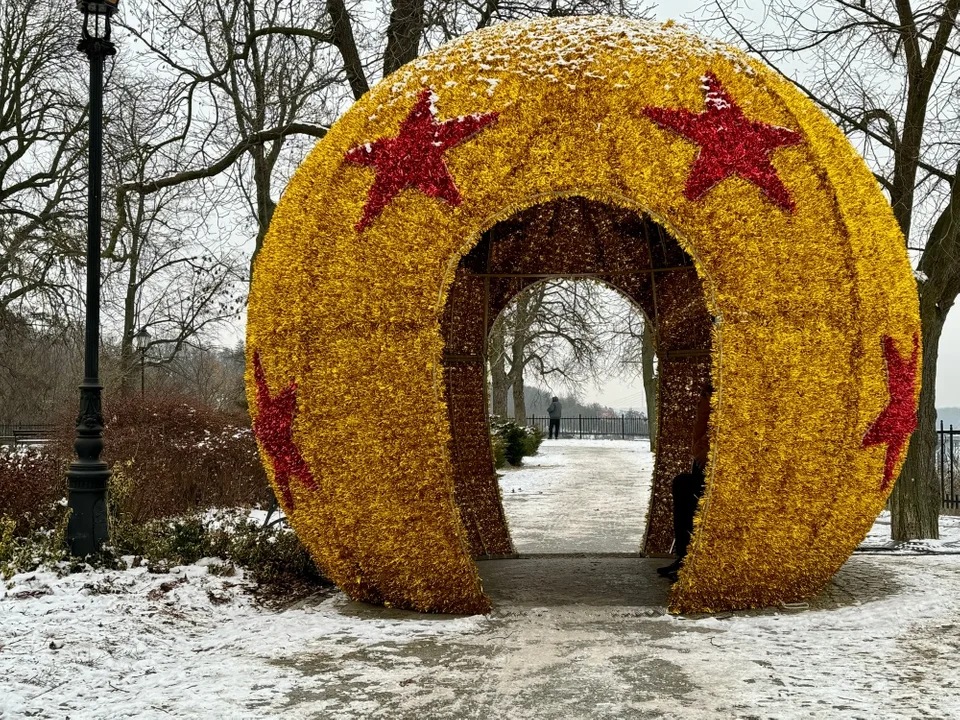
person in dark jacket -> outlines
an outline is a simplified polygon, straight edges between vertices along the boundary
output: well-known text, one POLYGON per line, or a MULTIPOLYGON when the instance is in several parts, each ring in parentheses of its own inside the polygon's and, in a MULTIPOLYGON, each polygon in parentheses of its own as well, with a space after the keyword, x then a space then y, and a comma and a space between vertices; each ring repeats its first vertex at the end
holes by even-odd
POLYGON ((686 554, 693 530, 693 523, 699 501, 705 489, 705 471, 709 447, 709 437, 708 430, 712 385, 707 381, 702 390, 699 399, 691 449, 692 461, 691 470, 675 477, 672 486, 676 560, 669 565, 657 569, 660 575, 675 581, 686 554))
POLYGON ((560 422, 562 414, 561 404, 556 396, 553 396, 550 404, 547 409, 549 417, 549 422, 548 439, 559 439, 560 422))

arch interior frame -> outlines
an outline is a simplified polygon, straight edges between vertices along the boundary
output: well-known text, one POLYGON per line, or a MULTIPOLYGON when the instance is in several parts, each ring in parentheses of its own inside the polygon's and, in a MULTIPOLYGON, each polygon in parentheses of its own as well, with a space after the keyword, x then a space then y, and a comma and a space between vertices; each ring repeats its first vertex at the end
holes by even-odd
POLYGON ((671 479, 689 468, 689 445, 699 389, 710 373, 711 321, 703 293, 711 294, 713 287, 699 276, 697 264, 665 226, 634 202, 619 197, 617 203, 597 201, 598 193, 565 192, 521 203, 522 209, 489 226, 461 248, 462 254, 447 281, 440 317, 445 346, 442 361, 447 412, 451 430, 450 452, 456 500, 474 558, 512 557, 514 553, 491 456, 486 375, 487 339, 496 317, 521 291, 549 278, 593 279, 619 292, 651 325, 660 362, 658 409, 664 421, 658 424, 658 451, 640 551, 660 557, 670 553, 673 542, 671 479), (694 282, 679 286, 687 296, 673 299, 666 312, 657 303, 657 277, 673 272, 693 276, 694 282), (693 321, 694 332, 668 332, 661 343, 660 321, 675 319, 693 321), (465 401, 459 375, 469 374, 473 401, 465 401), (474 318, 464 318, 458 306, 472 303, 474 318), (553 256, 544 258, 544 244, 553 248, 553 256))

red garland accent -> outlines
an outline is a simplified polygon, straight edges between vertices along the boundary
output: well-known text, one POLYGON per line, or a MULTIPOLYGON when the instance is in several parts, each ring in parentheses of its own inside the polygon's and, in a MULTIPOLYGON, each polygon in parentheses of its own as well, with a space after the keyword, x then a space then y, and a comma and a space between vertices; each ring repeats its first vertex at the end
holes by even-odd
POLYGON ((396 137, 384 138, 353 148, 346 153, 345 159, 349 162, 374 168, 376 172, 375 180, 369 191, 362 219, 354 226, 358 232, 363 231, 404 188, 413 187, 432 197, 441 199, 455 206, 461 204, 462 198, 445 163, 443 155, 446 150, 471 137, 498 118, 497 112, 462 116, 437 123, 433 92, 428 88, 420 93, 417 101, 403 122, 396 137))
POLYGON ((287 388, 275 396, 270 395, 259 353, 257 350, 254 354, 254 366, 257 395, 258 416, 253 425, 254 433, 273 462, 276 482, 282 493, 286 512, 292 510, 294 506, 293 496, 289 485, 291 477, 297 477, 302 484, 313 490, 318 489, 311 472, 300 451, 294 443, 292 423, 296 407, 296 383, 292 380, 287 388))
POLYGON ((880 490, 886 490, 892 482, 894 469, 908 438, 917 425, 915 398, 919 353, 919 333, 913 335, 913 353, 908 363, 897 350, 891 337, 884 335, 882 341, 888 379, 889 403, 867 430, 862 442, 864 448, 880 444, 887 443, 883 482, 880 490))
POLYGON ((698 200, 721 181, 734 174, 754 183, 779 207, 791 213, 795 211, 795 203, 770 162, 770 156, 775 149, 799 144, 803 139, 799 133, 780 127, 749 120, 712 72, 705 75, 705 111, 696 115, 688 111, 655 107, 645 107, 643 113, 662 128, 672 130, 687 139, 699 144, 701 148, 691 168, 684 194, 691 201, 698 200))

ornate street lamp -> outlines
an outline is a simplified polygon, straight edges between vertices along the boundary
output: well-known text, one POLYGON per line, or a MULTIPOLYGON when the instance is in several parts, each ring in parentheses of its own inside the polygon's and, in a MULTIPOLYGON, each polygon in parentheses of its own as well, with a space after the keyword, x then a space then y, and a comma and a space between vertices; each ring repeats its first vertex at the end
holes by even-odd
POLYGON ((141 377, 141 398, 144 394, 145 380, 144 370, 145 366, 145 356, 151 336, 145 326, 133 337, 134 344, 136 348, 140 353, 141 377))
POLYGON ((90 65, 89 167, 84 377, 80 387, 80 408, 74 446, 77 458, 71 464, 67 472, 70 515, 67 533, 67 539, 72 555, 80 557, 97 552, 108 537, 106 497, 110 472, 106 463, 99 458, 104 444, 98 357, 99 345, 101 210, 102 100, 104 59, 117 51, 110 40, 110 18, 116 11, 119 0, 92 2, 80 0, 76 3, 83 16, 82 36, 77 48, 88 56, 90 65))

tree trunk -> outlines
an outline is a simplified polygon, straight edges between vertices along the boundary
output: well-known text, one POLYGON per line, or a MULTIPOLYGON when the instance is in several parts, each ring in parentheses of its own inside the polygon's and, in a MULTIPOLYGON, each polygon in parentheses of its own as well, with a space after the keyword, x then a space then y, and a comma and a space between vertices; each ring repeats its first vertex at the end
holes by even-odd
POLYGON ((344 71, 351 88, 355 100, 359 100, 369 89, 362 62, 357 48, 350 18, 344 0, 327 0, 327 10, 332 23, 333 43, 338 49, 344 62, 344 71))
POLYGON ((520 424, 526 423, 526 415, 524 391, 524 371, 527 360, 526 354, 530 328, 535 316, 536 304, 528 291, 521 291, 516 300, 516 305, 513 315, 513 322, 510 352, 510 363, 509 378, 511 385, 513 401, 513 416, 515 421, 520 424))
POLYGON ((129 339, 131 335, 125 335, 121 343, 120 362, 121 379, 120 386, 120 394, 125 397, 133 394, 137 385, 136 380, 138 376, 139 364, 135 356, 133 347, 129 339))
POLYGON ((423 32, 424 20, 424 0, 393 0, 393 8, 386 34, 387 42, 384 54, 383 77, 387 76, 405 64, 415 59, 419 54, 419 42, 423 32))
POLYGON ((912 437, 905 462, 890 499, 892 538, 897 541, 939 538, 938 520, 942 502, 941 488, 936 471, 936 382, 938 351, 943 326, 960 290, 960 178, 955 177, 951 190, 951 199, 932 229, 919 264, 922 279, 918 284, 923 351, 923 361, 918 412, 918 426, 912 437))
POLYGON ((658 379, 654 368, 655 350, 653 338, 653 332, 650 327, 650 323, 645 320, 641 337, 641 361, 643 382, 647 412, 651 451, 656 452, 657 426, 658 411, 657 402, 657 385, 658 379))
POLYGON ((271 180, 273 165, 271 158, 266 155, 265 149, 261 146, 250 152, 253 162, 256 199, 256 212, 258 227, 254 250, 251 257, 249 278, 252 285, 253 271, 257 256, 262 246, 269 227, 276 204, 271 197, 271 180))
POLYGON ((498 323, 494 325, 489 336, 487 353, 491 376, 491 399, 492 405, 491 410, 493 415, 499 418, 507 418, 508 404, 507 398, 510 385, 505 365, 505 350, 504 335, 502 325, 498 323))
POLYGON ((136 385, 135 379, 137 374, 138 366, 133 340, 134 335, 137 331, 135 324, 137 320, 137 298, 139 290, 138 274, 139 266, 139 244, 136 231, 134 231, 131 246, 127 270, 127 285, 124 297, 124 308, 121 341, 120 361, 121 379, 120 390, 122 397, 132 394, 136 385))
POLYGON ((940 484, 936 471, 936 409, 935 402, 938 347, 945 317, 938 309, 934 294, 925 295, 921 293, 921 319, 923 351, 922 382, 918 412, 918 426, 912 436, 904 464, 890 499, 892 540, 939 539, 938 521, 942 501, 940 484))
POLYGON ((514 418, 517 423, 522 425, 526 423, 526 415, 524 391, 524 384, 522 372, 522 366, 521 371, 512 379, 512 390, 514 409, 514 418))

